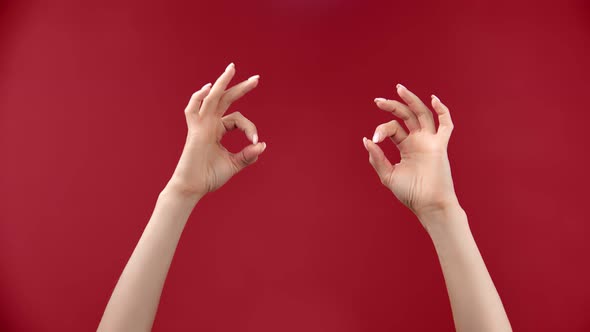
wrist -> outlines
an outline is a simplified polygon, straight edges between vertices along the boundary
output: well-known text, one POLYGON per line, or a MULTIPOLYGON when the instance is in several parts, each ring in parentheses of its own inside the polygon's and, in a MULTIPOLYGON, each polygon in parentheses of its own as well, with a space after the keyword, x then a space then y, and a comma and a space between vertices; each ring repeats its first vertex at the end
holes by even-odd
POLYGON ((160 198, 170 199, 187 203, 195 205, 201 200, 204 195, 196 191, 188 190, 184 187, 178 184, 171 180, 164 188, 159 195, 160 198))
POLYGON ((424 227, 431 237, 435 234, 446 231, 453 228, 468 226, 467 216, 465 212, 458 202, 456 203, 447 205, 434 209, 424 210, 416 213, 416 215, 424 227))
POLYGON ((154 223, 159 224, 163 223, 167 225, 177 226, 183 228, 186 224, 190 215, 198 202, 200 198, 185 195, 167 185, 159 194, 150 223, 154 223))

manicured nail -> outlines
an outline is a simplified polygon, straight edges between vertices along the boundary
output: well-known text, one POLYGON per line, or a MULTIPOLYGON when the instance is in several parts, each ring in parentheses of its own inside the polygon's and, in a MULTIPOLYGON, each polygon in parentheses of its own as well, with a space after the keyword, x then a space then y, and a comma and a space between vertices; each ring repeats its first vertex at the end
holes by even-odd
POLYGON ((201 90, 205 90, 210 88, 212 85, 212 83, 208 83, 202 87, 201 90))
POLYGON ((363 143, 365 147, 366 149, 367 147, 367 138, 365 137, 363 137, 363 143))
POLYGON ((378 143, 380 138, 380 134, 377 132, 376 132, 373 137, 372 141, 375 143, 378 143))
POLYGON ((405 88, 402 84, 397 84, 396 87, 398 89, 405 88))
POLYGON ((258 80, 260 77, 260 75, 255 75, 249 78, 248 77, 248 81, 258 80))
POLYGON ((432 97, 432 99, 437 101, 440 102, 440 99, 438 97, 433 94, 431 97, 432 97))
POLYGON ((228 71, 232 68, 236 66, 234 64, 233 62, 231 63, 227 66, 225 71, 227 72, 228 71))
POLYGON ((258 142, 258 135, 255 133, 252 138, 253 144, 257 144, 258 142))
POLYGON ((263 144, 263 151, 266 149, 267 145, 264 141, 262 144, 263 144))
POLYGON ((375 98, 374 101, 375 103, 387 101, 386 100, 385 98, 378 97, 380 98, 375 98))

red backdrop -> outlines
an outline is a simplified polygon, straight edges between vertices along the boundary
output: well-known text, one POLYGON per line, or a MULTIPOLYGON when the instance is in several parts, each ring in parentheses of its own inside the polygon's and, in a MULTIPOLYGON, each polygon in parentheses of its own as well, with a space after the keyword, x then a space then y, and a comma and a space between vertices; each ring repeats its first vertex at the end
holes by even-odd
MULTIPOLYGON (((260 87, 234 106, 255 122, 268 148, 259 162, 199 203, 184 233, 166 283, 154 328, 158 331, 449 331, 454 328, 444 283, 432 244, 416 219, 377 181, 360 138, 372 135, 375 126, 390 119, 390 115, 375 108, 373 97, 394 97, 394 85, 400 81, 424 99, 434 92, 451 108, 456 126, 449 150, 458 196, 516 331, 590 330, 590 268, 588 264, 588 145, 590 50, 590 8, 585 1, 561 1, 558 6, 538 2, 449 3, 440 1, 398 1, 290 0, 226 2, 67 1, 55 2, 0 1, 0 191, 0 330, 5 331, 75 331, 95 329, 111 292, 152 211, 157 196, 174 169, 186 135, 183 109, 193 91, 216 78, 230 61, 236 62, 239 80, 260 73, 260 87)), ((238 133, 226 140, 234 150, 247 141, 238 133)), ((395 161, 395 147, 385 147, 395 161)))

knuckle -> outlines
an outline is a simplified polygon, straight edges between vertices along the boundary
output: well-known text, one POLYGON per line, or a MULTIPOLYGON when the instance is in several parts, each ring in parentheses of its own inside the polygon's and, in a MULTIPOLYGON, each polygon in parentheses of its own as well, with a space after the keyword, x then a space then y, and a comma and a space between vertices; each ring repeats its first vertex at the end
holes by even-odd
POLYGON ((202 98, 201 102, 203 103, 203 106, 208 106, 206 105, 210 104, 210 94, 208 95, 203 98, 202 98))
POLYGON ((243 119, 244 125, 252 128, 255 128, 255 124, 247 118, 245 117, 243 117, 243 119))
POLYGON ((224 98, 220 99, 219 103, 220 107, 226 108, 227 109, 232 104, 231 100, 225 99, 227 98, 224 98))
POLYGON ((400 118, 405 121, 409 121, 413 119, 414 116, 409 112, 404 112, 406 111, 402 112, 398 112, 394 114, 400 118))
POLYGON ((399 101, 395 100, 388 100, 388 103, 390 107, 393 111, 398 110, 399 110, 401 103, 399 101))
POLYGON ((249 161, 243 156, 242 155, 239 159, 238 157, 238 163, 240 167, 241 168, 245 167, 249 165, 249 161))
POLYGON ((399 101, 396 100, 394 101, 396 109, 399 109, 403 111, 409 111, 409 109, 407 105, 399 101))
POLYGON ((403 107, 395 107, 392 112, 394 115, 405 121, 406 120, 410 119, 412 116, 412 112, 407 109, 403 107))
POLYGON ((392 100, 386 99, 386 100, 380 103, 378 103, 378 107, 383 110, 386 110, 392 112, 395 108, 395 107, 392 100))

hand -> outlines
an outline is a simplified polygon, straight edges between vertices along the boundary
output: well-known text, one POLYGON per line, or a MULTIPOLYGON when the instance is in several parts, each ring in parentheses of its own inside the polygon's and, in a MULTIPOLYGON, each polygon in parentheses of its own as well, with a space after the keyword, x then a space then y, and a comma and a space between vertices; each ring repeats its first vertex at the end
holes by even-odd
POLYGON ((188 132, 185 146, 175 171, 167 188, 191 197, 200 198, 206 194, 219 188, 238 172, 256 161, 258 157, 266 148, 266 143, 259 143, 256 126, 241 114, 236 112, 223 116, 233 102, 240 98, 257 86, 259 79, 258 75, 250 77, 249 79, 226 90, 235 73, 235 65, 231 63, 213 85, 209 83, 193 94, 185 110, 188 132), (252 143, 239 152, 234 154, 225 149, 221 142, 222 138, 227 132, 237 128, 241 129, 252 143))
POLYGON ((384 185, 389 188, 402 203, 409 208, 422 220, 421 215, 439 211, 458 206, 458 202, 455 194, 447 152, 447 146, 454 126, 448 109, 436 96, 432 95, 431 103, 438 116, 440 127, 436 130, 432 112, 428 108, 419 98, 402 85, 397 84, 397 93, 405 103, 378 98, 374 101, 380 109, 390 112, 404 121, 409 133, 395 120, 379 125, 376 129, 372 141, 363 137, 364 144, 369 153, 369 161, 376 171, 384 185), (400 162, 393 166, 376 143, 382 142, 386 137, 390 137, 399 150, 401 158, 400 162))

